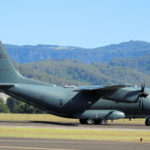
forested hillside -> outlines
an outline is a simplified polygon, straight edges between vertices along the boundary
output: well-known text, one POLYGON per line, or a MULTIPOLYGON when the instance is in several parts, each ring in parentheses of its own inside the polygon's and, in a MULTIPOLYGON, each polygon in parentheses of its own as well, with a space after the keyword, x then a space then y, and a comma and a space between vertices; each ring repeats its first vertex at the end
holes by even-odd
POLYGON ((79 85, 96 84, 121 84, 125 83, 132 84, 136 84, 140 85, 143 81, 144 82, 148 85, 146 86, 150 86, 150 76, 141 72, 129 68, 125 68, 117 66, 113 66, 106 64, 102 63, 86 64, 83 63, 78 61, 66 60, 59 60, 61 61, 53 60, 45 60, 47 61, 42 61, 30 63, 22 64, 20 65, 16 64, 17 69, 25 76, 27 77, 36 79, 47 82, 60 85, 71 84, 79 85))
POLYGON ((135 70, 138 70, 139 71, 150 75, 150 52, 149 54, 135 58, 125 58, 112 60, 110 63, 110 65, 114 66, 127 67, 131 68, 135 70))
POLYGON ((60 60, 61 59, 67 59, 80 60, 80 61, 85 63, 102 62, 108 62, 112 60, 113 59, 120 58, 135 57, 144 55, 150 53, 150 43, 141 41, 128 41, 130 42, 126 42, 118 44, 113 44, 108 46, 95 48, 91 49, 86 48, 74 47, 67 46, 47 45, 38 45, 34 46, 30 45, 21 46, 11 45, 5 44, 5 46, 12 59, 18 63, 33 62, 41 60, 50 59, 60 60))

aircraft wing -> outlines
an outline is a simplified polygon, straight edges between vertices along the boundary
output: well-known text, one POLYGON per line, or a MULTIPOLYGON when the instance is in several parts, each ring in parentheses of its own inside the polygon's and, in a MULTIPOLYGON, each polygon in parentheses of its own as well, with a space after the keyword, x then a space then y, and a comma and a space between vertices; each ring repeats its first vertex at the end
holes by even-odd
POLYGON ((126 87, 130 87, 132 85, 112 85, 108 86, 100 85, 95 85, 93 86, 79 86, 75 89, 74 90, 75 92, 86 91, 98 91, 111 90, 115 90, 126 87))
MULTIPOLYGON (((122 92, 118 91, 119 89, 127 87, 131 87, 131 85, 115 85, 105 86, 101 85, 98 85, 94 86, 80 86, 73 90, 76 92, 92 92, 92 91, 97 93, 101 95, 102 97, 102 98, 113 101, 118 102, 129 103, 133 103, 137 102, 138 98, 141 93, 141 90, 134 91, 128 92, 122 92)), ((95 93, 92 94, 95 95, 95 93)))

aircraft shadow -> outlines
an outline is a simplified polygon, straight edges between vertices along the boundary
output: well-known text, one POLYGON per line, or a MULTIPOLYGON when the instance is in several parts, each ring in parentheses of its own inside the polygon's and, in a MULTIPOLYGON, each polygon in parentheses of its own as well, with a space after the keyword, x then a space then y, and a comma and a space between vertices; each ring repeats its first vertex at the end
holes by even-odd
POLYGON ((75 123, 71 123, 59 122, 45 121, 30 121, 30 123, 44 124, 54 125, 67 126, 77 126, 79 125, 75 123))
POLYGON ((112 126, 113 128, 113 126, 118 127, 128 127, 126 126, 131 127, 144 127, 142 126, 146 127, 145 126, 144 124, 117 124, 113 123, 115 124, 110 123, 109 125, 108 123, 108 126, 112 126))
POLYGON ((45 125, 51 125, 62 126, 75 127, 79 126, 92 127, 106 127, 106 128, 112 127, 119 128, 117 127, 137 128, 135 127, 140 128, 146 128, 147 130, 148 126, 146 126, 143 124, 121 124, 109 123, 106 125, 81 125, 78 123, 66 122, 68 123, 64 122, 60 122, 48 121, 12 121, 0 120, 0 125, 19 125, 17 124, 22 125, 22 124, 26 125, 30 125, 33 124, 31 125, 35 124, 36 126, 40 125, 40 124, 44 126, 45 125))
POLYGON ((12 121, 7 120, 9 121, 1 120, 0 121, 0 126, 1 124, 5 124, 8 125, 6 124, 11 125, 16 125, 20 124, 29 125, 33 124, 37 125, 41 124, 42 125, 51 125, 66 126, 78 126, 78 123, 74 123, 68 122, 70 123, 66 122, 68 123, 63 122, 59 122, 45 121, 14 121, 10 120, 12 121))

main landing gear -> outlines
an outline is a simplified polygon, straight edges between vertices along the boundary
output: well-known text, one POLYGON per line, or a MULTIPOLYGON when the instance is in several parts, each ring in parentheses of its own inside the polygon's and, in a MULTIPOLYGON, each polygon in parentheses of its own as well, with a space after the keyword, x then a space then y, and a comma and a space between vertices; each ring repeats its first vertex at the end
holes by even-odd
POLYGON ((92 124, 97 125, 107 125, 108 121, 106 120, 94 119, 95 120, 89 119, 79 119, 80 123, 83 124, 94 125, 92 124))
MULTIPOLYGON (((109 120, 104 120, 100 119, 102 120, 98 119, 93 119, 95 120, 89 119, 79 119, 80 124, 84 124, 93 125, 107 125, 108 121, 109 120)), ((146 126, 150 126, 150 118, 148 118, 145 120, 145 124, 146 126)))

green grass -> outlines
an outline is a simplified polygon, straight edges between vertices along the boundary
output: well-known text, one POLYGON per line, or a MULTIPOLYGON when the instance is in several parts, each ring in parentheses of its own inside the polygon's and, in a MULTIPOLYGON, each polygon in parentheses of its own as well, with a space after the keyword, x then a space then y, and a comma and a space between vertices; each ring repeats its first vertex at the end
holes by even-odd
MULTIPOLYGON (((150 131, 148 130, 136 131, 130 130, 132 131, 127 130, 125 131, 114 129, 116 130, 100 129, 91 128, 88 130, 89 129, 80 128, 68 129, 46 128, 48 127, 41 128, 23 127, 19 126, 21 127, 0 127, 0 137, 15 137, 36 138, 43 138, 64 139, 85 140, 94 140, 115 141, 125 141, 138 142, 141 137, 143 138, 145 142, 150 142, 150 131)), ((0 120, 6 120, 27 121, 43 121, 64 122, 70 122, 74 123, 79 121, 76 119, 69 119, 58 117, 52 115, 46 114, 0 114, 0 120)), ((122 119, 117 121, 113 123, 120 124, 127 124, 131 123, 136 124, 144 124, 145 119, 136 119, 132 121, 128 121, 127 119, 122 119)))
POLYGON ((40 128, 35 128, 9 127, 0 127, 0 137, 15 137, 34 138, 44 138, 63 139, 84 140, 94 140, 113 141, 125 141, 138 142, 141 137, 143 138, 145 142, 150 142, 150 131, 122 131, 104 130, 97 130, 93 129, 89 130, 83 129, 58 129, 40 128))
POLYGON ((78 120, 76 119, 70 119, 59 117, 53 115, 47 114, 10 114, 0 113, 0 120, 6 120, 21 121, 47 121, 62 122, 78 122, 78 120))

